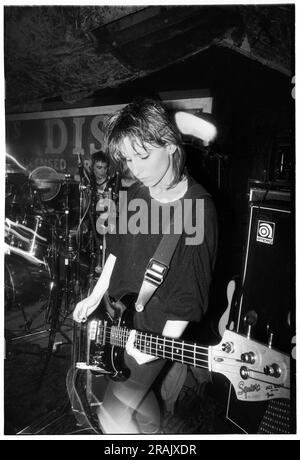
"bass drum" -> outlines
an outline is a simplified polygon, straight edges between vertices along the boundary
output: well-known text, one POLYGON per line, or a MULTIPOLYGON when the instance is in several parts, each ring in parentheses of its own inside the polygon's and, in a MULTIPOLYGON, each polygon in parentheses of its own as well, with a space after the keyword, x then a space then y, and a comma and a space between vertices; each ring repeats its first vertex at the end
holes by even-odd
POLYGON ((48 264, 37 264, 17 254, 11 253, 5 255, 5 328, 15 333, 25 331, 29 331, 41 323, 46 316, 49 309, 51 297, 52 283, 50 270, 48 264))

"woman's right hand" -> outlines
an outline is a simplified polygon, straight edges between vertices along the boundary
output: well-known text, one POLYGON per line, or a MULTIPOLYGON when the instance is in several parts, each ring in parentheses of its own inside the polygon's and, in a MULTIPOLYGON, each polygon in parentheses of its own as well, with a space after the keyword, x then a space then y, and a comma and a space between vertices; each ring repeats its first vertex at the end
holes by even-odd
POLYGON ((100 302, 107 291, 109 287, 109 283, 116 259, 116 258, 113 254, 109 254, 107 259, 103 268, 100 276, 90 295, 84 299, 78 302, 73 312, 73 317, 74 321, 79 322, 85 322, 90 315, 96 310, 100 302))
POLYGON ((73 317, 74 321, 79 322, 84 322, 86 321, 88 316, 89 316, 95 311, 98 306, 101 299, 97 299, 91 295, 84 299, 77 303, 77 304, 73 312, 73 317))

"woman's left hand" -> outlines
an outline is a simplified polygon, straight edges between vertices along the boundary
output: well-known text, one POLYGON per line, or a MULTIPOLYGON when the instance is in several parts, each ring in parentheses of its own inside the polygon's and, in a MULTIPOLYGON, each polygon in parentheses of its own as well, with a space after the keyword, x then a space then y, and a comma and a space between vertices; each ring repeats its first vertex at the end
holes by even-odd
POLYGON ((136 332, 135 330, 131 330, 128 340, 125 347, 128 354, 129 355, 133 357, 137 362, 140 365, 157 359, 156 357, 140 352, 134 345, 135 340, 136 332))

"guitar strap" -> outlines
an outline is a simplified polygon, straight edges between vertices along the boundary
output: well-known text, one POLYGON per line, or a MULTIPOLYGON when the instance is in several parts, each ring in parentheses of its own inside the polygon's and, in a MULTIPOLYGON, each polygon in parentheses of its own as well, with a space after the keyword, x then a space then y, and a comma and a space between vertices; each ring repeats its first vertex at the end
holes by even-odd
MULTIPOLYGON (((146 268, 143 280, 135 306, 136 312, 142 312, 156 290, 163 282, 167 275, 174 252, 184 228, 187 228, 186 224, 191 215, 192 210, 192 206, 188 206, 188 212, 183 212, 183 216, 184 224, 179 231, 175 233, 174 228, 174 217, 176 214, 176 207, 175 205, 173 214, 170 219, 170 220, 163 229, 163 236, 153 256, 150 260, 146 268)), ((177 204, 191 197, 194 189, 200 185, 194 183, 187 191, 184 197, 184 200, 179 200, 177 204)))

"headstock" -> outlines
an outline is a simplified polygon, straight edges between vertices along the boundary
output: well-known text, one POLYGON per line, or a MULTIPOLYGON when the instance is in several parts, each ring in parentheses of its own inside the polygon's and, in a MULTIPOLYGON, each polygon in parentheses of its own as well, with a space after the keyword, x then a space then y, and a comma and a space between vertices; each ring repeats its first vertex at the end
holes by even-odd
POLYGON ((251 339, 231 331, 227 330, 224 334, 222 340, 218 345, 211 347, 211 370, 224 375, 228 378, 234 387, 237 398, 244 401, 262 401, 280 398, 290 398, 290 357, 287 355, 251 339))

